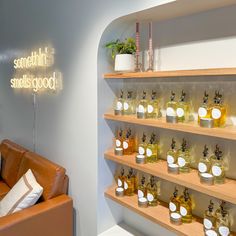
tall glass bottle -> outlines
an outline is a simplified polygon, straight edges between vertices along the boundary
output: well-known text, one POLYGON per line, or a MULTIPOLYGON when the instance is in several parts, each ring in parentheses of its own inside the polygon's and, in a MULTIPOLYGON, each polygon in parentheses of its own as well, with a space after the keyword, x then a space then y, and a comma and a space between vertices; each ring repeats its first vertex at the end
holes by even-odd
POLYGON ((134 195, 135 190, 134 187, 135 189, 134 183, 135 185, 133 175, 133 169, 129 169, 129 172, 126 178, 124 183, 125 195, 130 196, 134 195))
POLYGON ((124 101, 124 115, 131 115, 136 113, 135 99, 134 101, 133 97, 133 93, 132 91, 128 91, 127 96, 127 97, 124 101))
POLYGON ((157 206, 158 202, 158 188, 156 183, 155 178, 154 176, 151 176, 150 181, 147 186, 147 193, 148 205, 151 206, 157 206))
POLYGON ((146 118, 147 112, 148 101, 147 101, 146 97, 146 93, 147 92, 143 91, 142 98, 138 103, 137 108, 137 118, 142 119, 146 118))
POLYGON ((124 155, 130 155, 134 152, 135 146, 135 140, 132 136, 132 133, 130 128, 129 128, 126 133, 125 137, 123 141, 123 151, 124 155))
POLYGON ((120 187, 124 188, 124 184, 126 179, 124 168, 121 168, 121 171, 117 179, 117 183, 118 187, 120 187))
POLYGON ((131 168, 132 174, 131 178, 134 184, 134 193, 138 194, 136 193, 138 193, 138 180, 137 173, 138 172, 134 171, 135 170, 131 168))
POLYGON ((146 141, 146 135, 144 132, 143 135, 141 139, 141 141, 138 146, 138 151, 139 155, 146 155, 147 142, 146 141))
POLYGON ((216 218, 213 210, 214 208, 214 204, 211 199, 209 206, 208 205, 208 210, 205 211, 204 216, 203 222, 204 228, 205 231, 210 230, 214 230, 214 229, 216 225, 216 218))
POLYGON ((178 158, 177 154, 178 154, 176 147, 176 142, 174 138, 172 138, 171 148, 168 150, 167 155, 167 161, 168 165, 171 164, 176 164, 177 162, 177 158, 178 158))
POLYGON ((147 188, 145 182, 145 178, 143 175, 142 178, 140 182, 140 185, 138 187, 138 198, 142 198, 145 197, 146 199, 147 195, 147 188))
POLYGON ((192 201, 189 194, 188 189, 185 188, 183 196, 181 197, 180 204, 180 213, 182 217, 182 222, 185 223, 191 223, 192 221, 192 201))
POLYGON ((217 158, 212 160, 212 165, 211 170, 214 177, 214 182, 217 184, 223 184, 225 181, 225 164, 224 164, 222 151, 219 150, 215 152, 215 157, 217 158))
POLYGON ((187 143, 185 139, 183 139, 183 141, 181 145, 181 147, 178 152, 178 159, 179 171, 182 173, 189 173, 190 171, 190 165, 191 159, 189 149, 187 147, 187 143))
POLYGON ((200 159, 198 165, 198 169, 199 175, 203 173, 210 173, 211 169, 211 161, 208 155, 208 149, 206 144, 204 147, 203 155, 200 159))
POLYGON ((175 186, 175 190, 172 197, 170 199, 169 207, 169 211, 170 213, 177 212, 179 213, 180 209, 180 200, 178 196, 178 190, 175 186))
POLYGON ((230 234, 230 221, 228 212, 224 209, 223 210, 222 208, 221 213, 219 216, 216 220, 216 226, 219 236, 229 236, 230 234))
POLYGON ((182 91, 180 99, 178 103, 177 104, 177 108, 176 112, 177 114, 177 118, 178 122, 185 122, 189 120, 189 104, 185 101, 186 99, 186 93, 183 91, 182 91))
POLYGON ((158 158, 158 145, 156 141, 156 136, 153 132, 150 139, 150 141, 147 146, 146 150, 147 162, 153 163, 151 162, 156 162, 158 158))
POLYGON ((114 114, 117 115, 123 115, 124 107, 123 108, 124 103, 123 92, 123 90, 121 90, 120 93, 119 97, 118 97, 115 99, 113 107, 114 107, 114 114))
POLYGON ((166 109, 166 121, 169 123, 176 123, 177 121, 177 116, 176 112, 177 108, 177 102, 173 101, 175 100, 175 94, 172 90, 171 92, 171 95, 170 100, 171 101, 167 102, 166 109))
POLYGON ((203 103, 200 106, 198 110, 198 122, 200 125, 200 120, 203 119, 210 119, 211 117, 211 111, 210 107, 208 103, 208 100, 209 96, 206 91, 205 91, 203 99, 203 103))
POLYGON ((151 98, 148 102, 147 111, 147 118, 154 119, 161 117, 161 114, 159 106, 159 102, 157 98, 157 92, 152 90, 151 98))

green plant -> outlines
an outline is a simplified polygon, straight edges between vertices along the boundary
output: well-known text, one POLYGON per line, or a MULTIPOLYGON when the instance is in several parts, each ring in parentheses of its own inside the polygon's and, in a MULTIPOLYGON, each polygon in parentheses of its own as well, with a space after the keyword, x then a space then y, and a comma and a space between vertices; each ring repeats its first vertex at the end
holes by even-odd
POLYGON ((118 38, 116 41, 112 41, 106 44, 105 47, 111 50, 111 56, 113 60, 117 54, 134 54, 136 51, 136 47, 135 40, 132 38, 128 38, 123 41, 120 41, 118 38))

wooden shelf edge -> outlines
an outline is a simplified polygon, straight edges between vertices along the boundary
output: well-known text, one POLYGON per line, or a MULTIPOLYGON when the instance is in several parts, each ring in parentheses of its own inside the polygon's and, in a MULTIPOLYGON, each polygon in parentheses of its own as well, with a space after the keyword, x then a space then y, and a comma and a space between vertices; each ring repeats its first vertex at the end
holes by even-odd
POLYGON ((176 123, 178 124, 166 123, 165 118, 155 119, 137 119, 135 115, 127 116, 117 116, 113 114, 109 113, 107 113, 103 115, 105 119, 108 120, 123 122, 134 124, 159 128, 163 129, 174 130, 174 131, 190 133, 194 134, 207 136, 221 138, 231 140, 236 140, 236 127, 232 126, 227 126, 224 128, 203 128, 199 126, 195 123, 194 122, 184 123, 176 123))
POLYGON ((213 197, 229 202, 236 205, 236 192, 231 190, 236 188, 236 180, 226 179, 226 183, 222 185, 217 185, 209 186, 201 184, 196 170, 192 170, 190 173, 184 174, 174 175, 168 173, 167 168, 166 161, 159 161, 158 163, 138 164, 135 161, 135 154, 127 156, 116 156, 112 150, 108 150, 104 155, 105 159, 110 160, 115 162, 135 169, 158 177, 165 180, 179 185, 184 186, 207 195, 213 197))

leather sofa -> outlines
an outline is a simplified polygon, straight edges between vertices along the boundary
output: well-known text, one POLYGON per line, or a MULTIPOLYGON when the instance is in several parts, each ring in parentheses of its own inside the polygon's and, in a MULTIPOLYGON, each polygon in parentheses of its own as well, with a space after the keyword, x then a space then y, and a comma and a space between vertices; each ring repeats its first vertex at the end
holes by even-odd
POLYGON ((1 159, 0 184, 0 198, 1 200, 28 169, 31 169, 37 181, 44 189, 41 197, 37 203, 33 206, 23 210, 0 218, 0 236, 73 236, 73 206, 72 199, 67 195, 68 185, 68 177, 66 176, 64 168, 42 157, 37 154, 26 149, 8 140, 3 140, 0 145, 1 159))

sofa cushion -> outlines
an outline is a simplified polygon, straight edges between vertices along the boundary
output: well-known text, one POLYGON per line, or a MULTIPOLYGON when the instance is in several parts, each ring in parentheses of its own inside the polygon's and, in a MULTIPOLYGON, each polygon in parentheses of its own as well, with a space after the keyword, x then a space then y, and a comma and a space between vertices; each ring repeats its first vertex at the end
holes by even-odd
POLYGON ((0 201, 10 190, 9 186, 4 182, 2 181, 0 181, 0 201))
POLYGON ((1 156, 1 176, 2 178, 10 188, 14 186, 17 180, 17 176, 22 157, 27 150, 20 146, 14 143, 9 140, 3 140, 0 146, 1 156))
POLYGON ((32 152, 26 152, 23 157, 22 160, 19 170, 18 177, 19 178, 24 174, 25 174, 28 169, 31 169, 38 183, 42 186, 44 190, 42 196, 40 200, 44 201, 50 199, 54 197, 62 194, 64 190, 64 186, 65 170, 64 168, 32 152))

